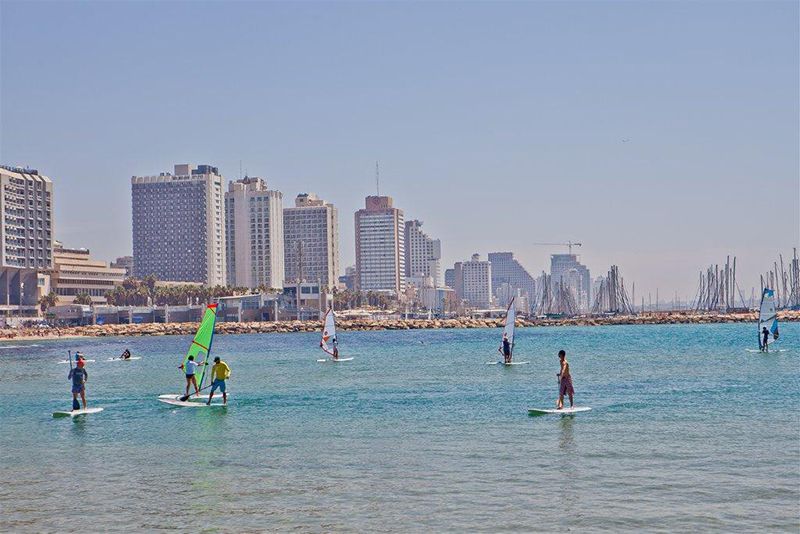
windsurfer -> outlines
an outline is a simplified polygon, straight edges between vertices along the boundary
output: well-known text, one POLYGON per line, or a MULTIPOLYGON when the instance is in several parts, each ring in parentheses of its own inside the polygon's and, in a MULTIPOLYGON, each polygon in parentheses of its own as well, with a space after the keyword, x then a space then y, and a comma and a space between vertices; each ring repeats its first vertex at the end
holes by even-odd
POLYGON ((211 391, 208 400, 207 405, 210 405, 216 389, 220 389, 223 397, 223 403, 227 404, 226 384, 225 383, 226 379, 230 377, 231 370, 230 369, 226 362, 222 361, 219 357, 214 357, 214 364, 212 367, 212 380, 211 391))
POLYGON ((203 361, 199 362, 194 362, 194 356, 190 355, 185 363, 180 365, 179 368, 185 371, 186 384, 185 395, 189 395, 189 389, 190 385, 194 386, 196 394, 199 395, 199 390, 195 374, 198 366, 205 363, 203 361))
POLYGON ((769 331, 768 329, 765 325, 762 329, 762 335, 763 339, 761 347, 762 352, 768 352, 769 350, 768 346, 769 336, 769 331))
POLYGON ((332 357, 334 360, 338 360, 339 356, 338 345, 335 338, 334 338, 333 342, 333 346, 332 357))
POLYGON ((574 391, 572 383, 569 364, 566 359, 566 354, 564 350, 560 350, 558 354, 560 361, 560 371, 557 375, 559 379, 559 397, 557 403, 557 409, 563 409, 563 402, 565 394, 569 395, 570 407, 573 407, 573 403, 574 391))
POLYGON ((512 356, 512 352, 511 345, 506 334, 504 332, 502 340, 502 353, 504 357, 504 363, 511 363, 512 356))

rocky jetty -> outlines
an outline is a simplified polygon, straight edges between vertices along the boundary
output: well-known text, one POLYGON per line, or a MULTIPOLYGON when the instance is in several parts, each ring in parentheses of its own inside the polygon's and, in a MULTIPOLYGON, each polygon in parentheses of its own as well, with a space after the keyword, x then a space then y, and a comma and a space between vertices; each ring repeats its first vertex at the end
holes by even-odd
MULTIPOLYGON (((565 318, 517 319, 517 327, 623 325, 646 324, 691 324, 756 322, 756 313, 730 313, 661 312, 635 315, 592 316, 565 318)), ((191 335, 197 330, 197 323, 148 323, 144 324, 113 324, 47 329, 0 329, 0 339, 32 339, 74 337, 137 336, 191 335)), ((455 318, 451 319, 376 320, 366 319, 337 321, 337 329, 345 331, 476 328, 494 328, 503 326, 503 318, 490 319, 455 318)), ((216 332, 222 334, 287 333, 320 331, 319 321, 282 321, 278 322, 227 322, 217 323, 216 332)), ((783 321, 800 321, 800 311, 781 311, 778 318, 783 321)))

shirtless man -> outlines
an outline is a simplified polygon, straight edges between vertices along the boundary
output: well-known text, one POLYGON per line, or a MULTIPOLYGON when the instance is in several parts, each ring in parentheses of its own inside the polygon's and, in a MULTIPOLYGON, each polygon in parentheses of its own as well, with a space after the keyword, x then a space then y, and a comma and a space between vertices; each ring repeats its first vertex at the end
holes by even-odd
POLYGON ((559 395, 557 403, 557 409, 563 409, 563 403, 565 394, 569 395, 570 407, 573 407, 574 388, 572 384, 569 364, 566 359, 566 354, 564 350, 560 350, 558 354, 560 361, 560 371, 557 375, 559 379, 559 395))

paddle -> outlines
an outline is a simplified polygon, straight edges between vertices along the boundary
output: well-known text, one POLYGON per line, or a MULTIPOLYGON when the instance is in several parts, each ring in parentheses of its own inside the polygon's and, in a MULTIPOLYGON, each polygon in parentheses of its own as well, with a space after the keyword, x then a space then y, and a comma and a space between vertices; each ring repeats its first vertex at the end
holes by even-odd
MULTIPOLYGON (((194 394, 190 394, 182 396, 178 399, 182 402, 185 402, 194 394)), ((199 389, 195 394, 196 394, 209 388, 213 385, 212 384, 208 384, 208 385, 199 389)))
MULTIPOLYGON (((73 397, 72 407, 74 411, 80 409, 80 405, 76 397, 73 397)), ((73 369, 71 351, 72 350, 68 350, 68 359, 70 367, 70 370, 72 373, 73 369)))

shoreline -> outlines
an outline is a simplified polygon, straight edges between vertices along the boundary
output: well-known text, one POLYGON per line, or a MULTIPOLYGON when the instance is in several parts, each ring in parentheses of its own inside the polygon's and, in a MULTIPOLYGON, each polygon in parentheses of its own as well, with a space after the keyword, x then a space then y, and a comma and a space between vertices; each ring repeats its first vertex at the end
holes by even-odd
MULTIPOLYGON (((516 319, 517 327, 644 325, 675 324, 708 324, 756 322, 757 312, 738 313, 651 312, 646 314, 631 315, 536 319, 516 319)), ((184 323, 158 323, 97 325, 42 329, 0 329, 0 347, 4 341, 50 340, 92 337, 194 335, 199 322, 184 323)), ((342 331, 371 331, 394 330, 444 329, 498 328, 503 326, 504 318, 486 319, 456 318, 452 319, 367 320, 337 320, 337 328, 342 331)), ((216 334, 250 334, 311 332, 320 331, 320 321, 281 321, 277 322, 221 322, 216 325, 216 334)), ((790 322, 800 321, 800 311, 783 310, 778 313, 778 320, 790 322)))

